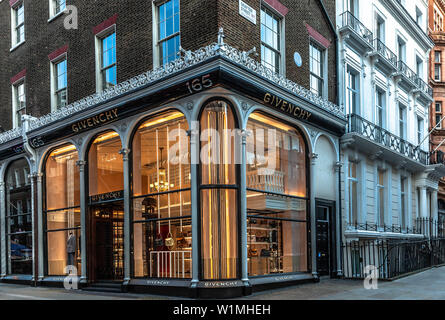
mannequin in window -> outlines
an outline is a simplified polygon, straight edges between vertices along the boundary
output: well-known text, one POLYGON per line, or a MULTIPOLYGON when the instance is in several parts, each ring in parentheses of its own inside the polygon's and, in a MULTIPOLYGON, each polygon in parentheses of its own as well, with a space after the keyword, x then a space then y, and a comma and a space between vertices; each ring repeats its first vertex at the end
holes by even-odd
POLYGON ((76 237, 73 232, 70 232, 70 233, 67 240, 67 246, 68 262, 68 266, 74 266, 76 249, 76 237))

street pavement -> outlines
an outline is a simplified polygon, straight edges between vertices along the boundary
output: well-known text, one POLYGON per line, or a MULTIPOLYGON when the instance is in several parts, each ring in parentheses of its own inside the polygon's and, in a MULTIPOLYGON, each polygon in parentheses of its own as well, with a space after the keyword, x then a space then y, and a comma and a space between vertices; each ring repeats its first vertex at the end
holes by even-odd
MULTIPOLYGON (((333 279, 322 279, 320 283, 312 283, 285 288, 256 293, 248 297, 242 297, 237 300, 445 300, 445 267, 436 268, 391 282, 378 282, 378 290, 366 290, 362 281, 357 281, 333 279)), ((79 291, 71 291, 60 289, 40 287, 36 288, 22 285, 0 284, 0 300, 177 300, 177 298, 151 295, 127 294, 102 293, 79 291)))

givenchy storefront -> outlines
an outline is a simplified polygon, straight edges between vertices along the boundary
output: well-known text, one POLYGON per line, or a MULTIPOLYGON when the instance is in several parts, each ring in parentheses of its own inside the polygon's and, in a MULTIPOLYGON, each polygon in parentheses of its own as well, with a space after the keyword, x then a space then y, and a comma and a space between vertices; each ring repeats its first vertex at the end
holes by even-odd
POLYGON ((2 144, 0 155, 2 161, 1 210, 1 280, 19 281, 42 285, 62 285, 67 273, 78 274, 81 288, 105 282, 120 284, 123 290, 206 297, 243 295, 260 288, 313 280, 324 274, 339 275, 341 271, 339 252, 338 181, 338 137, 342 134, 344 119, 306 98, 302 98, 254 71, 247 70, 220 52, 195 66, 191 64, 180 72, 160 76, 156 82, 136 85, 100 103, 85 102, 88 106, 69 115, 60 114, 58 119, 25 119, 25 133, 2 144), (322 187, 315 187, 317 165, 325 161, 328 168, 319 171, 333 187, 331 199, 325 199, 322 187), (316 154, 316 150, 328 150, 329 154, 316 154))

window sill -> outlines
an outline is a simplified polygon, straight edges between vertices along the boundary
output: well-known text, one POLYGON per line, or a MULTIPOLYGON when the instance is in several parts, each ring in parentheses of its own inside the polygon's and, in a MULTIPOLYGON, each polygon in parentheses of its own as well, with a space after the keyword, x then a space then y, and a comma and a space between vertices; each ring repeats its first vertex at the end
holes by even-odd
POLYGON ((64 11, 61 11, 55 15, 49 18, 47 22, 49 23, 56 19, 60 16, 64 14, 65 13, 65 9, 64 11))
POLYGON ((25 40, 22 41, 14 46, 10 49, 10 52, 12 52, 25 43, 25 40))

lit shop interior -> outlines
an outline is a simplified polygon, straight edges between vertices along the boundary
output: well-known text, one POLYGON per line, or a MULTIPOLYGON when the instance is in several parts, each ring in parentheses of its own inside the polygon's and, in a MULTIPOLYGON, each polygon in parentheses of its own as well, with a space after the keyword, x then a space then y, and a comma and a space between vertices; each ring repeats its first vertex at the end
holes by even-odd
MULTIPOLYGON (((183 114, 174 110, 152 116, 142 121, 132 136, 129 171, 131 179, 131 278, 191 279, 193 267, 199 268, 199 279, 204 280, 240 279, 242 264, 246 262, 241 260, 241 234, 240 219, 247 216, 247 263, 249 277, 310 272, 310 256, 308 234, 308 159, 306 142, 299 130, 261 112, 252 113, 249 120, 246 157, 247 213, 241 214, 240 166, 234 162, 235 138, 227 134, 227 129, 239 128, 238 121, 230 105, 223 101, 210 101, 200 113, 200 133, 207 132, 212 129, 219 133, 219 140, 210 136, 200 139, 201 162, 195 178, 191 173, 189 125, 183 114), (192 209, 195 205, 198 210, 199 234, 192 234, 192 209), (195 182, 198 189, 198 203, 192 203, 191 189, 195 182), (199 250, 199 263, 192 262, 192 250, 199 250), (198 237, 198 248, 192 247, 192 237, 198 237), (271 136, 266 133, 272 128, 276 134, 271 136), (271 158, 276 163, 270 170, 271 158), (202 156, 210 158, 203 162, 202 156)), ((72 145, 66 144, 49 151, 44 167, 44 189, 45 276, 63 276, 67 265, 74 265, 80 273, 82 263, 87 263, 88 279, 92 281, 105 280, 123 281, 124 277, 124 167, 121 138, 115 131, 104 131, 93 137, 88 150, 86 172, 87 211, 85 231, 81 230, 80 175, 77 149, 72 145), (81 237, 86 234, 87 248, 81 248, 81 237), (81 251, 87 249, 86 261, 81 260, 81 251)), ((28 163, 23 159, 10 164, 6 173, 8 264, 8 274, 32 274, 32 259, 31 189, 28 179, 28 163)))

